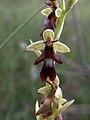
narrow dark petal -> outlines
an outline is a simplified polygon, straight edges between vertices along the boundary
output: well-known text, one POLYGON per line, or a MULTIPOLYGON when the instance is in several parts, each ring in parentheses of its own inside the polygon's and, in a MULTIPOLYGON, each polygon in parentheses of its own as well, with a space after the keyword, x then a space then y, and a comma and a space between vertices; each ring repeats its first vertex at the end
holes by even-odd
POLYGON ((43 51, 42 54, 38 57, 40 58, 36 58, 38 59, 33 63, 36 65, 43 61, 45 56, 45 53, 43 51))
POLYGON ((53 54, 53 57, 54 61, 55 61, 60 64, 63 64, 63 61, 55 54, 53 54))

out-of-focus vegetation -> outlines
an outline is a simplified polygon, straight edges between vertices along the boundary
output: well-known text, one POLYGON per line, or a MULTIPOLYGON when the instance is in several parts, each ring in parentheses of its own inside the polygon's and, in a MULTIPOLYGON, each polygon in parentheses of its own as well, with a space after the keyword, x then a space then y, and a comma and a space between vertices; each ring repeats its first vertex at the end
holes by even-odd
MULTIPOLYGON (((43 23, 44 17, 39 13, 27 24, 11 39, 2 47, 0 49, 0 120, 35 120, 34 111, 34 106, 37 99, 40 99, 41 95, 37 94, 37 89, 42 86, 43 86, 44 82, 43 84, 39 79, 39 74, 41 67, 41 65, 35 66, 33 64, 36 58, 37 58, 35 54, 30 52, 26 52, 25 48, 29 43, 29 41, 30 37, 33 41, 36 41, 40 39, 39 34, 43 27, 43 23)), ((90 7, 89 0, 79 0, 77 7, 78 7, 78 11, 80 16, 80 21, 82 36, 83 41, 84 39, 85 52, 84 57, 86 57, 82 59, 85 59, 85 64, 81 64, 81 57, 82 57, 79 53, 80 45, 83 45, 80 43, 78 43, 78 40, 77 35, 75 29, 75 24, 74 19, 75 15, 73 13, 75 12, 70 12, 67 17, 65 23, 64 29, 62 34, 61 37, 61 41, 69 46, 71 50, 71 52, 65 56, 61 55, 60 56, 64 59, 64 63, 62 66, 58 65, 56 65, 58 74, 61 79, 61 83, 65 98, 68 98, 68 100, 75 98, 75 104, 86 105, 87 103, 89 107, 90 101, 90 64, 90 43, 89 39, 90 33, 90 7), (81 66, 80 68, 78 67, 81 66)), ((43 0, 0 0, 0 44, 2 44, 9 35, 11 35, 14 30, 20 25, 31 15, 36 11, 42 6, 44 5, 43 0)), ((90 114, 70 114, 69 120, 82 120, 80 119, 89 120, 90 118, 90 114)), ((83 109, 84 113, 85 109, 83 109)))

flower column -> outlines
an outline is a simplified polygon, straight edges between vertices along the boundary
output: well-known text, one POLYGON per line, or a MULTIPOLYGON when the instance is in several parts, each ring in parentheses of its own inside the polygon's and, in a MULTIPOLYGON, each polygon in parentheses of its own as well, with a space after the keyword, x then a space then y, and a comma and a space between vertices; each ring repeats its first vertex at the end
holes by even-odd
POLYGON ((38 93, 40 93, 44 95, 45 96, 41 102, 41 104, 39 105, 37 100, 36 105, 36 119, 39 120, 44 120, 42 119, 51 120, 62 120, 62 112, 71 105, 74 101, 75 100, 72 100, 69 102, 65 99, 63 97, 61 88, 59 86, 59 78, 57 75, 56 71, 55 62, 59 63, 57 64, 61 64, 64 62, 61 60, 62 59, 58 57, 57 52, 64 53, 70 52, 70 49, 64 44, 60 42, 59 41, 60 36, 63 28, 65 18, 67 14, 70 10, 76 3, 79 0, 69 0, 66 6, 64 0, 61 0, 62 6, 62 8, 59 8, 59 3, 55 0, 48 0, 50 1, 44 3, 50 7, 41 11, 42 14, 46 16, 46 18, 44 22, 44 28, 41 33, 40 35, 43 40, 40 40, 34 43, 30 40, 31 44, 25 48, 29 51, 34 51, 38 57, 34 64, 36 65, 42 62, 43 62, 42 67, 40 74, 40 79, 41 81, 46 83, 45 87, 40 88, 38 91, 38 93))

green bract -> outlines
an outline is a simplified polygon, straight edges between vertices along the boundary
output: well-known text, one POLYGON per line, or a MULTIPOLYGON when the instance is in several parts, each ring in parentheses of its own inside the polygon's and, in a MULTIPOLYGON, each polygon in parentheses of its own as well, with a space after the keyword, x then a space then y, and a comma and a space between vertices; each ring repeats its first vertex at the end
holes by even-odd
POLYGON ((70 11, 74 5, 79 1, 77 0, 69 0, 65 11, 66 13, 70 11))
POLYGON ((53 115, 50 117, 54 118, 66 110, 69 106, 73 104, 74 100, 70 100, 72 101, 67 102, 63 105, 61 105, 60 104, 59 109, 57 109, 53 115))
MULTIPOLYGON (((48 37, 52 39, 54 41, 53 38, 54 40, 54 34, 53 30, 49 29, 48 29, 44 31, 43 36, 44 40, 41 40, 37 42, 33 43, 31 43, 28 47, 27 45, 26 50, 31 51, 37 52, 35 51, 39 50, 43 50, 45 47, 44 41, 45 41, 49 40, 47 39, 48 37)), ((53 43, 53 47, 55 51, 59 52, 64 53, 70 52, 70 49, 64 44, 58 41, 53 43)))

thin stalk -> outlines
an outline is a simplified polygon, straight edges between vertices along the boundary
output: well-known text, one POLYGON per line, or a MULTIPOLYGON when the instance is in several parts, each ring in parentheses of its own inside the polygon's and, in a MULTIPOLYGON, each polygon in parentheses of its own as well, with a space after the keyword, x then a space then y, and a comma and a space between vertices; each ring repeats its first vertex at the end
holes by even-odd
POLYGON ((31 15, 19 26, 5 39, 4 42, 3 41, 0 45, 0 49, 10 40, 20 31, 23 27, 27 24, 37 15, 38 15, 39 11, 41 11, 44 6, 41 7, 41 8, 31 15))
POLYGON ((62 0, 62 10, 65 10, 65 0, 62 0))
POLYGON ((57 27, 55 31, 55 38, 53 39, 58 40, 60 38, 63 28, 64 22, 66 15, 66 13, 62 12, 61 16, 58 18, 57 23, 57 27))

